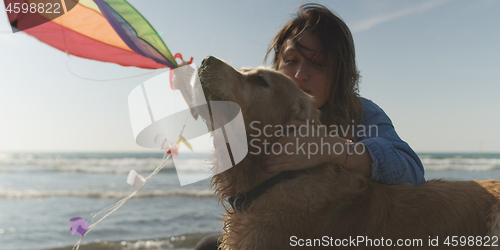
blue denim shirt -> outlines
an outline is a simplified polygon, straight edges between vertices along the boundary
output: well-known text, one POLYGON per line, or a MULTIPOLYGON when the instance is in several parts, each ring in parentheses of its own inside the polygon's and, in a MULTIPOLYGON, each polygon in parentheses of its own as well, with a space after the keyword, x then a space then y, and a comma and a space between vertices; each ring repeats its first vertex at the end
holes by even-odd
POLYGON ((368 150, 373 161, 372 166, 372 179, 377 182, 385 184, 393 184, 405 182, 415 185, 421 184, 425 182, 423 165, 415 152, 411 149, 409 145, 398 136, 390 119, 380 107, 370 100, 360 97, 363 105, 363 114, 358 122, 358 126, 356 130, 357 141, 364 144, 368 150))

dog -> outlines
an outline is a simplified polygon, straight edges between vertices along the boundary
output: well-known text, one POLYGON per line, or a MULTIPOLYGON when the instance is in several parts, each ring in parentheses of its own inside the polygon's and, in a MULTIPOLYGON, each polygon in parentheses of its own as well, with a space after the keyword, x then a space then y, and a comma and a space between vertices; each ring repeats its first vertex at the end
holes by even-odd
MULTIPOLYGON (((346 249, 363 249, 370 246, 395 249, 439 249, 460 245, 464 249, 495 249, 500 232, 499 200, 500 181, 455 181, 433 180, 417 186, 409 184, 385 185, 374 182, 367 178, 331 164, 324 164, 305 170, 278 174, 266 172, 262 167, 264 154, 249 154, 244 159, 233 167, 212 177, 216 194, 224 205, 228 198, 232 207, 225 205, 224 230, 221 240, 221 249, 291 249, 302 246, 311 249, 340 246, 346 249)), ((274 70, 266 68, 247 68, 236 70, 226 63, 214 57, 208 57, 203 60, 198 72, 206 100, 235 102, 240 106, 246 128, 252 127, 262 129, 268 124, 272 128, 297 119, 314 121, 319 124, 319 111, 313 107, 313 99, 297 87, 290 78, 274 70)), ((264 146, 257 143, 267 140, 271 143, 277 141, 279 136, 271 137, 251 135, 247 132, 247 142, 254 139, 253 146, 264 146)), ((219 164, 215 150, 214 169, 219 164)), ((210 119, 205 113, 204 119, 210 119)))

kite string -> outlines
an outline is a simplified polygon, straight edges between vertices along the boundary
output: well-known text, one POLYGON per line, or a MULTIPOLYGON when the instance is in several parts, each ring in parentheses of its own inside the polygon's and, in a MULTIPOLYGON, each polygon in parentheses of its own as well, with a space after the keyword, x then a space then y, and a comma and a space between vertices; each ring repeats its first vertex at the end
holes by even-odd
MULTIPOLYGON (((139 189, 137 189, 129 195, 119 201, 113 205, 102 210, 96 213, 91 214, 90 217, 89 222, 91 222, 99 215, 103 213, 107 213, 97 221, 88 226, 87 230, 84 234, 73 247, 72 250, 78 250, 81 242, 86 235, 98 224, 117 210, 138 193, 139 189)), ((172 155, 168 153, 169 148, 166 148, 163 156, 162 161, 158 167, 148 176, 146 177, 143 185, 145 185, 150 178, 155 175, 166 165, 167 161, 172 155)), ((182 134, 187 122, 188 116, 187 116, 183 127, 179 135, 182 139, 182 134)))
MULTIPOLYGON (((101 218, 97 221, 89 226, 89 227, 84 235, 84 236, 92 230, 95 226, 106 218, 113 213, 129 200, 139 191, 137 190, 136 190, 129 195, 116 203, 114 207, 110 212, 106 214, 101 218)), ((96 215, 98 215, 97 213, 96 215)))
MULTIPOLYGON (((124 203, 134 196, 138 190, 136 190, 136 191, 119 201, 114 205, 104 209, 97 213, 91 215, 89 222, 91 222, 100 214, 105 213, 111 210, 117 210, 114 208, 119 207, 121 207, 124 203)), ((167 154, 165 154, 162 160, 162 163, 146 178, 145 179, 146 181, 150 179, 153 175, 157 174, 165 165, 170 156, 169 154, 167 158, 167 154)), ((95 226, 98 223, 104 219, 102 217, 100 220, 92 224, 87 232, 90 231, 90 228, 95 226)))
MULTIPOLYGON (((113 205, 102 210, 94 214, 91 214, 89 222, 92 222, 99 214, 107 213, 97 221, 89 226, 87 230, 77 243, 73 246, 72 250, 78 250, 81 242, 83 240, 84 236, 88 234, 94 227, 110 215, 116 211, 122 206, 129 200, 135 196, 138 192, 140 190, 136 190, 126 197, 122 199, 113 205)), ((148 180, 153 176, 159 172, 166 164, 171 155, 166 152, 165 152, 161 163, 149 176, 144 179, 146 180, 144 184, 145 185, 148 180)))
POLYGON ((84 80, 100 82, 104 82, 113 81, 130 79, 139 77, 152 74, 155 73, 157 73, 157 70, 153 70, 152 72, 143 73, 143 74, 136 75, 125 77, 120 78, 104 79, 96 79, 88 78, 78 75, 72 71, 69 65, 70 60, 71 62, 71 57, 69 53, 66 50, 68 58, 66 61, 66 65, 67 69, 70 73, 76 77, 84 80))

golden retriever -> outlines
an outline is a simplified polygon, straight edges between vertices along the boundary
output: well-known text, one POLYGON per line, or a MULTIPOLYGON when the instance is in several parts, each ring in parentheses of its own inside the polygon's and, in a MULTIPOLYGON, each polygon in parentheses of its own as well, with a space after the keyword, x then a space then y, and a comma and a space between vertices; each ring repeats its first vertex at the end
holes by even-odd
MULTIPOLYGON (((337 168, 331 164, 324 164, 298 173, 291 178, 285 178, 263 190, 262 194, 244 206, 234 210, 227 205, 221 249, 293 249, 302 247, 308 249, 335 247, 350 249, 362 249, 372 246, 395 249, 438 249, 459 246, 464 249, 489 249, 500 244, 499 239, 500 216, 498 212, 500 181, 453 181, 433 180, 418 186, 408 184, 392 185, 383 185, 341 168, 337 168)), ((313 108, 313 99, 303 92, 286 76, 276 71, 265 68, 235 70, 224 62, 214 57, 206 57, 199 69, 199 74, 206 99, 212 101, 231 101, 237 103, 241 108, 247 131, 252 121, 260 121, 251 125, 261 129, 266 125, 282 125, 294 119, 308 119, 319 122, 319 111, 313 108)), ((228 170, 214 176, 212 182, 221 201, 244 194, 277 174, 265 172, 261 167, 264 155, 249 153, 243 160, 228 170)), ((260 142, 267 140, 272 143, 278 138, 265 138, 262 133, 260 142)), ((257 137, 247 134, 248 142, 257 137)), ((214 166, 218 165, 216 148, 214 166)), ((253 140, 254 146, 264 146, 253 140)))

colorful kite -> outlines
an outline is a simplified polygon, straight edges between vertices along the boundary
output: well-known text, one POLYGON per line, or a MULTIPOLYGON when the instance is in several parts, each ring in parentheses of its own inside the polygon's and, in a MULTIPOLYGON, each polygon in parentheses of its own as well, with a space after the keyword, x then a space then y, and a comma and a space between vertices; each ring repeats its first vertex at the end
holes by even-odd
MULTIPOLYGON (((132 66, 148 69, 170 68, 170 86, 172 90, 179 89, 185 101, 190 105, 193 101, 190 80, 195 71, 191 66, 179 67, 183 64, 192 64, 193 57, 189 62, 184 62, 180 54, 172 55, 160 37, 145 18, 125 0, 4 0, 5 6, 10 23, 14 31, 23 31, 49 45, 65 52, 79 57, 118 64, 124 66, 132 66), (182 59, 182 64, 178 65, 176 58, 182 59), (177 67, 177 73, 175 77, 173 72, 177 67)), ((166 137, 160 144, 165 144, 163 148, 167 150, 162 162, 148 177, 141 176, 134 170, 130 171, 127 182, 134 187, 135 191, 115 204, 90 216, 89 223, 81 217, 74 217, 70 219, 70 233, 81 237, 72 249, 78 249, 83 237, 87 234, 99 223, 118 209, 135 195, 144 184, 164 167, 171 156, 177 156, 179 147, 182 142, 192 150, 191 146, 182 133, 188 119, 186 118, 175 144, 167 142, 166 137)), ((159 85, 164 85, 167 81, 163 78, 154 78, 162 80, 159 85)), ((148 114, 152 116, 151 109, 148 103, 148 114)), ((145 99, 146 95, 141 92, 141 97, 145 99)), ((145 89, 144 83, 138 88, 145 89)))
POLYGON ((62 14, 54 16, 52 9, 49 14, 47 1, 33 0, 4 0, 9 20, 14 29, 21 30, 43 42, 58 49, 76 56, 95 60, 114 63, 125 66, 133 66, 148 69, 155 69, 168 67, 173 69, 179 66, 174 58, 181 58, 180 55, 173 56, 161 38, 144 17, 125 0, 72 0, 54 1, 54 4, 62 4, 65 10, 62 14), (41 3, 43 8, 38 8, 41 3), (30 6, 38 6, 31 9, 30 6))

